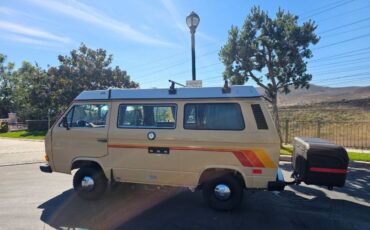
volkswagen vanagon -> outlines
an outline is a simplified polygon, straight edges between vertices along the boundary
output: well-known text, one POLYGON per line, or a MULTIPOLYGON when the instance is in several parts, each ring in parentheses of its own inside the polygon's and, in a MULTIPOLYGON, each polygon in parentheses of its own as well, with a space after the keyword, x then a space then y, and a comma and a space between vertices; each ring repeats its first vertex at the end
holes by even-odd
POLYGON ((85 91, 78 95, 62 116, 48 131, 45 141, 48 164, 40 167, 42 172, 57 172, 70 174, 74 169, 78 169, 73 178, 73 185, 78 195, 85 199, 95 199, 100 197, 111 182, 123 182, 188 187, 192 189, 198 188, 202 190, 205 201, 213 208, 227 210, 234 208, 241 202, 244 189, 263 189, 276 190, 284 188, 278 172, 279 150, 279 136, 264 101, 253 86, 233 86, 228 88, 216 87, 204 88, 152 89, 117 89, 85 91))

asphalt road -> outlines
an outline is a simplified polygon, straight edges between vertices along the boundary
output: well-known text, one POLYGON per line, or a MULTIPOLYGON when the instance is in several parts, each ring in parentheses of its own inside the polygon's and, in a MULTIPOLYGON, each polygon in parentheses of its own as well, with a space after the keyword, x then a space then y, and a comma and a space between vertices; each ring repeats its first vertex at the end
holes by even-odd
MULTIPOLYGON (((289 186, 285 191, 278 193, 262 191, 255 192, 247 191, 241 208, 231 212, 219 212, 210 209, 203 203, 200 192, 191 192, 185 189, 173 188, 165 188, 159 189, 154 186, 123 184, 110 191, 100 200, 91 202, 80 200, 72 190, 72 176, 55 173, 49 174, 41 173, 38 168, 39 163, 34 163, 36 159, 42 158, 43 150, 35 150, 31 147, 35 142, 19 142, 6 139, 0 139, 0 229, 140 229, 272 229, 370 229, 370 164, 362 163, 351 163, 350 171, 345 189, 339 188, 331 191, 315 186, 289 186), (3 155, 5 151, 3 145, 12 150, 12 162, 7 163, 3 155), (29 161, 20 159, 16 162, 17 150, 23 157, 26 151, 33 152, 26 156, 29 161)), ((290 168, 290 163, 280 163, 287 178, 290 168)))

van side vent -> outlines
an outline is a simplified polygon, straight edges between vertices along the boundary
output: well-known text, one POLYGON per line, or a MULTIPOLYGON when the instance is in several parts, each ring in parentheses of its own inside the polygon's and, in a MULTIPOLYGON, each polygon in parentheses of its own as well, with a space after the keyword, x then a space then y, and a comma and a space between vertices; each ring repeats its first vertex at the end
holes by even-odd
POLYGON ((261 108, 259 104, 252 104, 251 106, 254 116, 257 126, 258 129, 268 129, 268 128, 265 117, 264 116, 261 108))

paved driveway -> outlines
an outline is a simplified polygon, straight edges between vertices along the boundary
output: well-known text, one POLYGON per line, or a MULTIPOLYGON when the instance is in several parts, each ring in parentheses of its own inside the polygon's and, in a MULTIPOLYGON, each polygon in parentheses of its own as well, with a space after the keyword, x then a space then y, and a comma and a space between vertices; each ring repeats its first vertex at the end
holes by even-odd
MULTIPOLYGON (((231 212, 218 212, 210 209, 204 205, 200 192, 190 192, 185 189, 171 188, 158 189, 154 186, 124 184, 107 193, 103 199, 91 202, 80 200, 72 190, 72 176, 57 173, 45 174, 38 171, 39 163, 34 164, 20 164, 9 166, 0 166, 0 229, 42 229, 46 228, 67 229, 87 228, 92 229, 196 229, 370 229, 370 164, 360 163, 352 163, 349 176, 345 188, 330 191, 316 186, 289 186, 286 191, 275 193, 263 191, 255 192, 245 192, 245 197, 241 209, 231 212)), ((9 149, 27 149, 28 144, 33 146, 33 142, 22 143, 22 147, 15 142, 11 142, 19 147, 7 145, 9 149)), ((281 163, 286 176, 290 175, 290 163, 281 163)), ((34 154, 36 158, 43 155, 42 151, 34 154)))

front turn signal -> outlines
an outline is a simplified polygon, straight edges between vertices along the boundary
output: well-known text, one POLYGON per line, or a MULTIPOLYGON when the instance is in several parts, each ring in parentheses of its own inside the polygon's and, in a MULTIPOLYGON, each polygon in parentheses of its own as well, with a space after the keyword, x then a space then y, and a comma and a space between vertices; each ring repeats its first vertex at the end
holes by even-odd
POLYGON ((47 154, 46 153, 44 156, 45 161, 47 161, 48 163, 49 159, 47 154))

